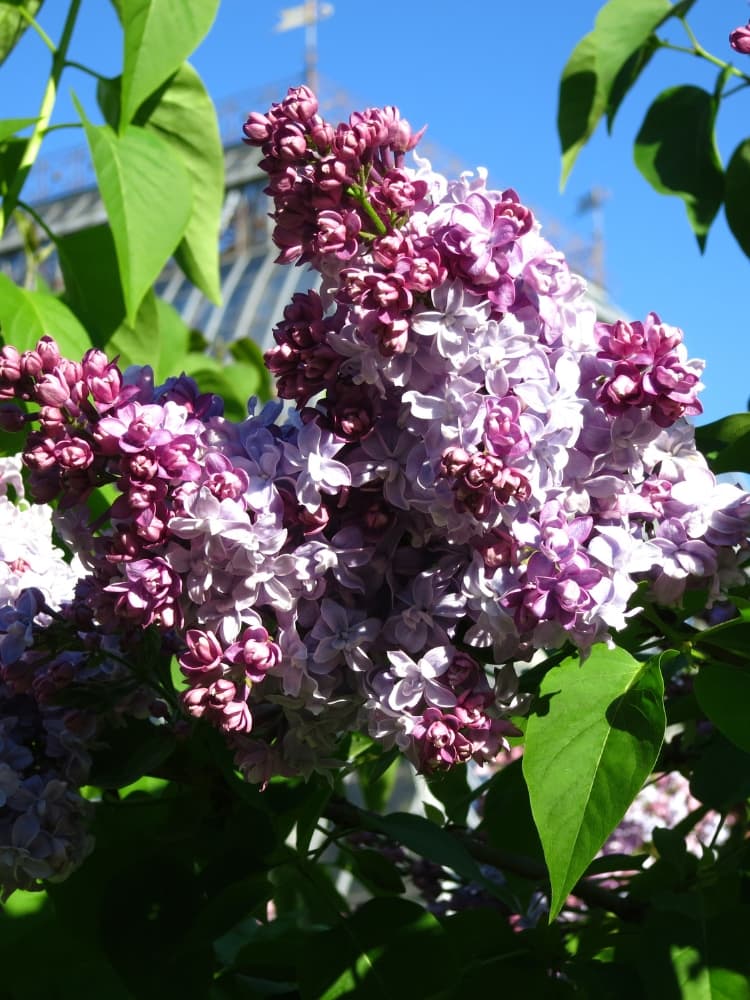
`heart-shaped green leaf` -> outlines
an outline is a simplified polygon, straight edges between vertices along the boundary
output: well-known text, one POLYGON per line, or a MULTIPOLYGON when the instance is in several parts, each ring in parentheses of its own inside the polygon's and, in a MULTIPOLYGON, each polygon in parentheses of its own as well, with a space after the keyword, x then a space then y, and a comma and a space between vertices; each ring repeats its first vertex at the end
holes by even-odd
POLYGON ((183 238, 177 249, 176 258, 189 280, 203 291, 208 298, 218 304, 221 299, 218 252, 221 211, 224 193, 224 155, 214 106, 197 72, 187 62, 176 72, 143 125, 164 138, 180 158, 191 179, 193 196, 190 218, 183 238))
POLYGON ((47 335, 54 337, 64 355, 79 359, 91 345, 85 329, 67 306, 54 296, 44 292, 29 291, 16 286, 10 278, 0 272, 0 327, 3 341, 22 351, 33 349, 42 336, 47 335))
POLYGON ((634 159, 641 173, 658 192, 680 196, 685 203, 687 215, 702 251, 705 247, 708 231, 721 205, 724 195, 724 175, 715 140, 714 127, 717 109, 716 98, 703 89, 693 86, 680 86, 663 91, 650 106, 635 142, 634 159))
POLYGON ((101 194, 109 219, 115 244, 128 320, 133 322, 140 303, 184 235, 191 212, 191 185, 188 173, 180 157, 164 139, 137 126, 129 126, 118 135, 108 126, 93 126, 81 112, 101 194))
POLYGON ((542 844, 552 887, 550 920, 555 918, 575 884, 631 804, 654 765, 663 738, 666 721, 663 703, 663 681, 657 658, 644 665, 622 649, 597 645, 582 665, 577 657, 568 659, 550 671, 542 682, 537 712, 528 719, 523 771, 529 790, 532 811, 542 844))

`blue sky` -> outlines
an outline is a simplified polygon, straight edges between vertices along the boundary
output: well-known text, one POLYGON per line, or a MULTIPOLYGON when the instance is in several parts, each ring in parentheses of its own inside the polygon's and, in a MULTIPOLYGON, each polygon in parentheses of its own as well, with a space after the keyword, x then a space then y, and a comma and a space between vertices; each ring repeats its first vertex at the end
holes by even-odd
MULTIPOLYGON (((748 363, 750 263, 738 249, 722 217, 716 219, 702 257, 688 226, 681 200, 654 193, 633 165, 632 142, 650 101, 666 87, 688 82, 712 89, 716 70, 689 56, 660 51, 620 110, 612 138, 598 133, 581 155, 563 194, 559 190, 559 149, 555 128, 559 74, 575 44, 593 25, 599 0, 522 4, 515 0, 476 0, 471 6, 435 0, 382 0, 376 5, 334 0, 335 14, 319 26, 319 66, 324 80, 350 95, 355 106, 396 104, 415 127, 428 124, 428 138, 468 169, 486 165, 493 187, 514 187, 535 210, 549 238, 563 247, 591 236, 591 218, 577 216, 578 200, 594 187, 609 192, 604 210, 605 264, 609 296, 630 318, 641 318, 654 309, 665 321, 683 327, 690 356, 706 358, 703 422, 745 409, 750 391, 750 367, 748 363)), ((215 101, 238 94, 237 135, 256 89, 263 87, 277 100, 290 83, 302 79, 303 32, 274 33, 280 10, 295 0, 223 0, 213 29, 192 59, 215 101)), ((30 33, 0 71, 0 117, 35 116, 50 60, 41 42, 30 33)), ((84 0, 70 56, 106 75, 116 75, 121 67, 120 39, 108 0, 84 0)), ((750 61, 728 48, 727 33, 750 17, 746 0, 698 0, 689 20, 702 45, 723 58, 750 61)), ((719 116, 718 146, 724 163, 748 132, 749 90, 729 100, 719 116)), ((73 69, 64 74, 55 121, 74 120, 69 94, 74 88, 93 117, 95 104, 90 78, 73 69)), ((68 4, 48 0, 39 20, 56 40, 68 4)), ((45 147, 47 157, 80 141, 75 131, 56 132, 45 147)), ((676 24, 669 36, 685 42, 676 24)))

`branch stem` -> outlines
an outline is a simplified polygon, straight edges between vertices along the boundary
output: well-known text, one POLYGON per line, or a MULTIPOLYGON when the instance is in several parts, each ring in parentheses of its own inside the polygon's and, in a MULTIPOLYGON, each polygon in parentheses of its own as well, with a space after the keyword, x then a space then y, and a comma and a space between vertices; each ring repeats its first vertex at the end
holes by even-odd
POLYGON ((18 201, 26 179, 38 155, 43 138, 47 131, 54 108, 61 76, 66 64, 66 57, 82 0, 71 0, 59 45, 53 48, 52 68, 42 100, 39 115, 31 135, 27 142, 21 161, 0 207, 0 236, 2 236, 9 218, 18 201))

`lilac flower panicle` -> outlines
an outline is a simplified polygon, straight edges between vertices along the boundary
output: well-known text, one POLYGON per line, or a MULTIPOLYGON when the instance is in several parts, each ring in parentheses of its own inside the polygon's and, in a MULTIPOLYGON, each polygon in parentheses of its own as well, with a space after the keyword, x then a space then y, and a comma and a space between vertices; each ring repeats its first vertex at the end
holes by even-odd
MULTIPOLYGON (((0 396, 3 406, 35 410, 23 460, 34 500, 56 504, 56 532, 83 561, 77 599, 65 614, 87 617, 86 636, 107 635, 127 657, 148 629, 178 661, 186 686, 180 695, 183 717, 201 718, 220 730, 249 781, 332 768, 340 764, 342 736, 355 729, 401 752, 425 774, 466 763, 486 764, 505 751, 529 699, 517 691, 514 663, 567 642, 583 655, 626 625, 640 598, 672 605, 694 586, 721 600, 727 582, 744 573, 750 499, 739 487, 717 483, 696 447, 689 418, 700 413, 701 363, 688 358, 680 331, 651 313, 642 321, 598 324, 584 288, 514 189, 493 190, 483 169, 450 182, 419 157, 412 168, 406 156, 419 139, 395 108, 367 109, 338 124, 324 121, 313 92, 301 86, 245 123, 244 139, 261 150, 281 264, 305 263, 320 274, 320 284, 289 302, 265 358, 281 399, 235 423, 224 416, 222 401, 180 375, 157 387, 150 368, 121 369, 98 350, 67 360, 50 337, 29 352, 0 348, 0 396), (102 485, 115 497, 92 529, 86 501, 102 485)), ((0 565, 11 606, 0 614, 0 657, 5 685, 41 702, 83 668, 74 657, 37 670, 31 653, 39 623, 16 589, 33 561, 11 547, 11 532, 0 565)), ((20 765, 15 757, 0 781, 10 796, 20 765)), ((25 842, 35 843, 31 820, 23 823, 25 842)))

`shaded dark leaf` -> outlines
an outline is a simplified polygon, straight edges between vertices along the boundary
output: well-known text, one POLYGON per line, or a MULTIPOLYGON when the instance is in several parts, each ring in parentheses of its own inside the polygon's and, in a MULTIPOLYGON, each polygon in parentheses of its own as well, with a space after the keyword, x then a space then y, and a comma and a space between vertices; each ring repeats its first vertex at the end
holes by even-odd
POLYGON ((652 103, 636 138, 634 154, 636 164, 643 175, 658 192, 679 196, 684 200, 689 220, 701 249, 705 248, 708 231, 721 205, 724 194, 724 176, 715 141, 714 126, 718 104, 713 95, 696 86, 680 86, 666 90, 652 103))
POLYGON ((745 139, 735 150, 727 167, 725 191, 725 211, 728 224, 744 253, 750 257, 750 198, 747 194, 750 190, 750 139, 745 139))

